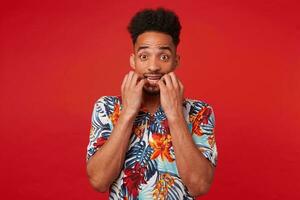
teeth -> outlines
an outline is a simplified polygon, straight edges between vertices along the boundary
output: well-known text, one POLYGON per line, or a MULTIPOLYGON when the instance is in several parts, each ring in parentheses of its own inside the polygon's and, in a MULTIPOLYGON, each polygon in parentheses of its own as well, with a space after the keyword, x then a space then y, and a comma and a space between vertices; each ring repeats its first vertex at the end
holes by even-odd
POLYGON ((147 77, 148 80, 159 80, 161 78, 159 77, 147 77))
POLYGON ((154 78, 150 79, 149 76, 147 79, 149 84, 152 85, 156 85, 159 80, 159 78, 153 79, 154 78))

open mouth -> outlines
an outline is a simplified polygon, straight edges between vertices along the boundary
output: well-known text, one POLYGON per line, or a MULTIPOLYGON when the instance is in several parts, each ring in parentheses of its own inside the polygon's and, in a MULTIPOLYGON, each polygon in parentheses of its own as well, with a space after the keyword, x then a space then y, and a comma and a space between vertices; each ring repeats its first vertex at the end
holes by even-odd
POLYGON ((144 75, 144 76, 150 85, 156 85, 159 80, 161 79, 162 75, 163 74, 147 74, 149 75, 144 75))

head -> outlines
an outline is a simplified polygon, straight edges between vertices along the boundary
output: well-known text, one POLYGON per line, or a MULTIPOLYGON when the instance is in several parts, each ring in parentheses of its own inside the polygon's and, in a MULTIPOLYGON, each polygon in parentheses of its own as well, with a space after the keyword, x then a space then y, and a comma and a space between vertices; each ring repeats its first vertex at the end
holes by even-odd
POLYGON ((159 88, 156 82, 165 74, 174 71, 179 64, 180 58, 176 51, 180 40, 179 36, 180 36, 181 25, 177 16, 174 12, 161 8, 155 9, 145 9, 136 13, 129 23, 128 28, 129 33, 130 33, 133 45, 133 52, 130 56, 130 65, 136 73, 140 75, 141 78, 145 78, 148 80, 144 87, 144 92, 151 95, 155 95, 159 94, 159 88))

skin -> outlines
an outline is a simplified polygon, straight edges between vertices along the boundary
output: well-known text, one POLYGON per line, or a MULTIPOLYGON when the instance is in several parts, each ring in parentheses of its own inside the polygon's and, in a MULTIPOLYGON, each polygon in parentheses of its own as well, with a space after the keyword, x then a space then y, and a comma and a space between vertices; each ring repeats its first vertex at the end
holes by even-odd
POLYGON ((130 138, 133 122, 142 104, 153 114, 158 108, 161 105, 167 117, 176 158, 176 162, 179 174, 191 195, 196 197, 207 193, 213 180, 214 172, 214 167, 203 155, 194 143, 187 127, 187 123, 184 119, 182 103, 184 98, 184 88, 182 83, 176 76, 174 71, 179 64, 180 58, 176 51, 176 47, 173 42, 171 36, 163 33, 150 31, 139 35, 134 46, 134 51, 130 56, 130 65, 133 70, 126 74, 123 80, 121 87, 123 109, 117 122, 108 140, 90 159, 87 164, 87 172, 91 185, 97 190, 101 192, 107 191, 112 183, 119 175, 122 169, 130 138))

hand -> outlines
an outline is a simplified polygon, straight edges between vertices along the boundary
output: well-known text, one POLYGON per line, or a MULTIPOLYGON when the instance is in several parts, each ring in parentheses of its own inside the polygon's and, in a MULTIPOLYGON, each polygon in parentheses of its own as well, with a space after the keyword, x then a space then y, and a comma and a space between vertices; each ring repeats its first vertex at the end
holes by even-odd
POLYGON ((141 79, 138 74, 132 71, 130 71, 124 78, 121 87, 122 98, 123 110, 124 110, 130 114, 135 115, 137 114, 141 106, 142 100, 143 87, 146 81, 145 79, 141 79))
POLYGON ((160 88, 160 95, 161 105, 168 119, 173 118, 179 115, 183 114, 183 105, 182 107, 183 98, 184 88, 182 84, 178 78, 176 77, 174 72, 169 72, 171 73, 166 74, 162 77, 158 83, 158 84, 160 88))

